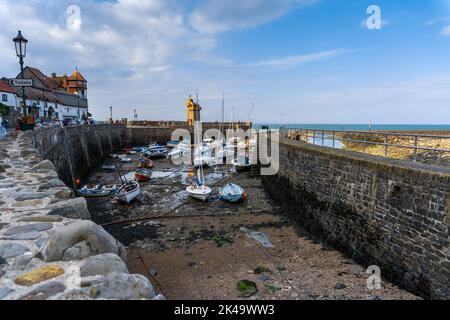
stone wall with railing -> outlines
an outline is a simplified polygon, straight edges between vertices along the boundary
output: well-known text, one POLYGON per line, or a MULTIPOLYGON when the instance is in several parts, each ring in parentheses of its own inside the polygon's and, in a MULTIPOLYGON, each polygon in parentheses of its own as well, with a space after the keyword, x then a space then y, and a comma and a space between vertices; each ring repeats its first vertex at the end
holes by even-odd
POLYGON ((263 177, 264 186, 276 202, 282 205, 285 209, 299 224, 313 235, 344 251, 367 266, 377 265, 381 268, 382 276, 390 278, 413 292, 429 298, 450 299, 449 225, 450 221, 450 169, 442 167, 397 160, 313 145, 287 139, 281 139, 280 148, 280 169, 277 175, 263 177))

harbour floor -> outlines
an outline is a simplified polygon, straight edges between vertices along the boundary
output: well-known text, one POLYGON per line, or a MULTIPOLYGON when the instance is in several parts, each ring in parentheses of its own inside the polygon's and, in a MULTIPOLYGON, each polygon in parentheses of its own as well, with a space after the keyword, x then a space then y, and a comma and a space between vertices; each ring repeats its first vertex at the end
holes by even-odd
MULTIPOLYGON (((151 182, 140 183, 142 194, 130 205, 118 204, 110 198, 88 199, 88 205, 93 219, 128 248, 128 268, 131 273, 139 273, 149 278, 157 290, 170 299, 364 299, 417 299, 417 297, 384 280, 381 289, 371 290, 367 288, 367 266, 360 265, 351 259, 315 240, 292 223, 283 215, 283 210, 275 205, 263 189, 260 178, 251 176, 247 173, 235 173, 230 166, 221 166, 205 170, 206 185, 213 187, 213 194, 206 204, 189 198, 185 190, 191 182, 193 171, 189 166, 175 166, 165 159, 155 160, 151 182), (248 195, 246 201, 238 204, 228 204, 218 199, 219 189, 229 181, 242 185, 248 195), (247 280, 255 283, 257 290, 237 290, 237 282, 247 280), (266 235, 271 244, 263 242, 266 235)), ((117 173, 102 170, 101 165, 87 179, 87 183, 104 184, 118 183, 117 173)), ((138 155, 132 155, 133 161, 122 166, 126 173, 135 171, 138 155)), ((112 163, 111 158, 104 163, 112 163)))

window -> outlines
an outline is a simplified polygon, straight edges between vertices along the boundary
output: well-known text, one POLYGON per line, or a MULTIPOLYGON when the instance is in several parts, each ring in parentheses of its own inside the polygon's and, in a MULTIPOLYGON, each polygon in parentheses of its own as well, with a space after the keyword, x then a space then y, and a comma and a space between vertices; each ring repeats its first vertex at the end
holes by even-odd
POLYGON ((2 100, 3 102, 7 102, 8 100, 7 94, 2 94, 2 100))

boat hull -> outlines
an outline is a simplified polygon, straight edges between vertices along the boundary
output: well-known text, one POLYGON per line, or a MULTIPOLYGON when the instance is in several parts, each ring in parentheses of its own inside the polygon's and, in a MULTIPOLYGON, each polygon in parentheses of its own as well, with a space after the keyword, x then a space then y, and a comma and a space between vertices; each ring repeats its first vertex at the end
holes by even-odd
POLYGON ((195 198, 193 199, 199 200, 205 202, 209 197, 211 193, 211 189, 209 187, 203 186, 203 188, 194 188, 191 186, 190 186, 186 189, 190 197, 195 198))
POLYGON ((228 184, 221 188, 219 196, 220 199, 231 203, 235 203, 245 199, 246 195, 244 191, 240 186, 233 184, 228 184))
POLYGON ((135 173, 135 177, 138 182, 145 182, 150 180, 151 176, 151 172, 144 170, 139 170, 135 173))
POLYGON ((120 192, 117 198, 117 200, 123 203, 130 204, 140 193, 140 187, 138 183, 136 181, 135 184, 135 189, 131 190, 133 191, 123 192, 125 191, 120 192))

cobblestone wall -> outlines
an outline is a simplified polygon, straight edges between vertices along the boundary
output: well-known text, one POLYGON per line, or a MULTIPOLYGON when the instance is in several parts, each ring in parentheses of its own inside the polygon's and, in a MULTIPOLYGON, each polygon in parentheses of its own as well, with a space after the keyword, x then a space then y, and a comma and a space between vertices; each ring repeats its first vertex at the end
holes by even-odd
POLYGON ((121 150, 125 132, 125 125, 121 124, 98 124, 96 125, 88 125, 68 127, 64 128, 58 127, 49 127, 36 130, 33 136, 33 144, 44 157, 52 162, 55 166, 61 179, 69 186, 73 187, 72 176, 72 171, 75 179, 85 177, 88 173, 114 150, 121 150))
MULTIPOLYGON (((32 143, 36 133, 31 132, 21 133, 17 138, 12 135, 0 141, 0 300, 38 300, 53 299, 60 300, 125 299, 163 299, 162 295, 157 296, 151 282, 142 275, 129 274, 126 264, 126 248, 111 236, 100 226, 89 220, 90 215, 84 198, 74 198, 74 193, 58 177, 55 166, 48 160, 44 160, 32 143)), ((41 131, 36 134, 45 137, 50 131, 41 131)), ((71 134, 76 134, 79 130, 72 130, 71 134)), ((57 133, 61 130, 55 128, 53 132, 57 133)))
POLYGON ((264 185, 275 201, 283 205, 288 213, 305 229, 367 265, 378 265, 381 269, 382 275, 393 280, 409 290, 428 298, 450 299, 449 225, 450 213, 450 169, 418 164, 305 144, 299 142, 282 139, 280 146, 280 172, 275 176, 263 178, 264 185))

